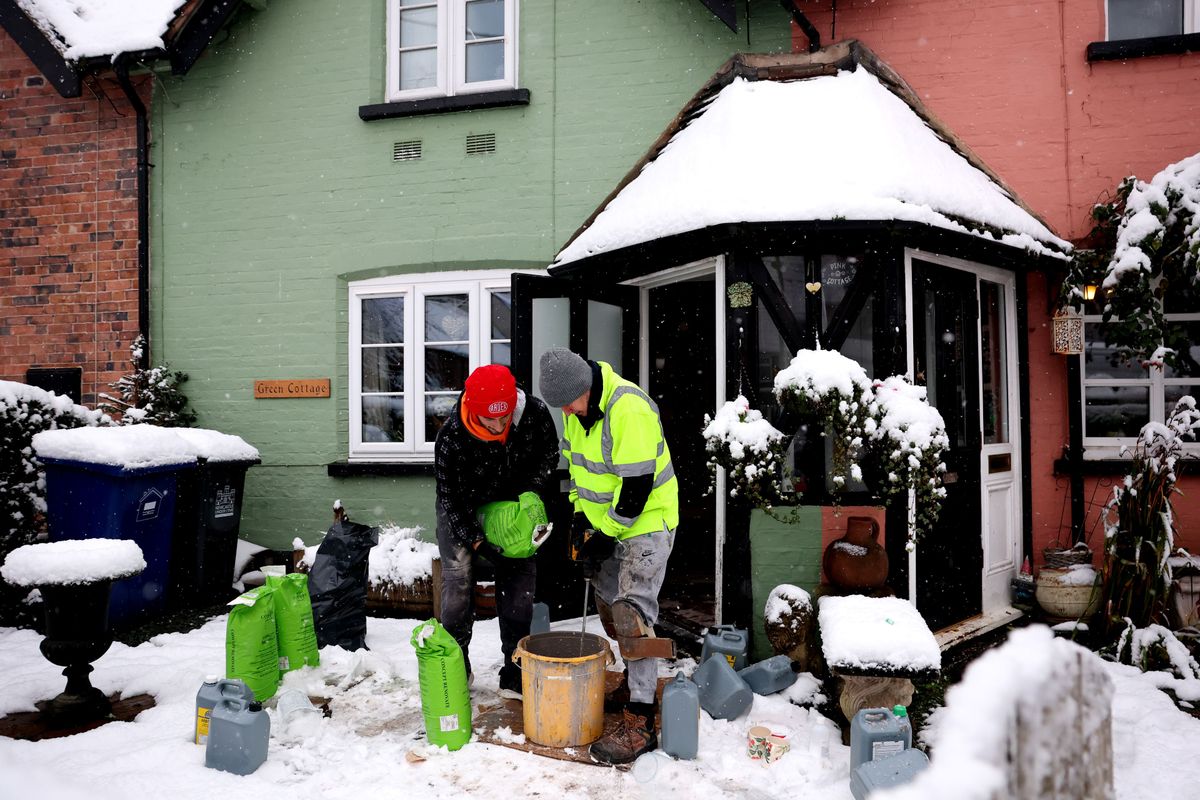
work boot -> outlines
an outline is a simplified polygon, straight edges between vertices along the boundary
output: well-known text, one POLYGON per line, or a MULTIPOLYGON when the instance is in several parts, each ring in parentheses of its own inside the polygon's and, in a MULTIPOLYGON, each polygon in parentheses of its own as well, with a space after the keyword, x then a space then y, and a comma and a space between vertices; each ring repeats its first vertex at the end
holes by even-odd
POLYGON ((620 682, 611 692, 606 694, 604 701, 604 711, 607 713, 614 713, 622 711, 630 702, 630 693, 628 683, 628 669, 623 672, 620 682))
POLYGON ((654 703, 640 703, 630 702, 622 712, 622 718, 615 730, 590 746, 589 754, 594 761, 607 764, 624 764, 632 762, 641 754, 657 749, 657 737, 655 732, 654 703))

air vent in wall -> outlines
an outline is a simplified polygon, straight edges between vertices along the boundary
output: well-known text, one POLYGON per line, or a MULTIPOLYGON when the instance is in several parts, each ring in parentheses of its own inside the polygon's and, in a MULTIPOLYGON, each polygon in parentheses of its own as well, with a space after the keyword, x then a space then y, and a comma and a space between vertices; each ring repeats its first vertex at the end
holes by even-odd
POLYGON ((410 140, 412 141, 396 142, 393 146, 393 161, 407 161, 420 159, 422 154, 422 140, 410 140))
POLYGON ((495 133, 488 133, 484 134, 471 134, 466 137, 466 151, 467 155, 477 155, 481 154, 492 153, 496 151, 496 137, 495 133))

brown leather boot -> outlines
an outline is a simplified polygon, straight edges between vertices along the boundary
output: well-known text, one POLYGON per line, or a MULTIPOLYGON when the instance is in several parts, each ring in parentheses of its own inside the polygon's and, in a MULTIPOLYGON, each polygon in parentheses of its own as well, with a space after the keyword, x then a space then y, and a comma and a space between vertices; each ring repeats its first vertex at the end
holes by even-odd
POLYGON ((655 727, 654 705, 650 703, 638 703, 630 702, 622 712, 622 719, 615 730, 590 746, 589 754, 594 761, 607 764, 624 764, 632 762, 643 753, 657 749, 657 739, 655 727))

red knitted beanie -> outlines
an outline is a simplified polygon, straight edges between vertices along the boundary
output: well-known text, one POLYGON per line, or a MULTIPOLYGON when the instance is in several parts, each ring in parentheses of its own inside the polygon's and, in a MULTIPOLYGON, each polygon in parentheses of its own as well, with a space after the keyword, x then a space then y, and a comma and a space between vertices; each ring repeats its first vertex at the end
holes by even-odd
POLYGON ((517 394, 515 379, 507 367, 493 364, 482 366, 473 371, 466 381, 462 402, 467 411, 478 416, 493 418, 504 416, 513 412, 516 406, 517 394))

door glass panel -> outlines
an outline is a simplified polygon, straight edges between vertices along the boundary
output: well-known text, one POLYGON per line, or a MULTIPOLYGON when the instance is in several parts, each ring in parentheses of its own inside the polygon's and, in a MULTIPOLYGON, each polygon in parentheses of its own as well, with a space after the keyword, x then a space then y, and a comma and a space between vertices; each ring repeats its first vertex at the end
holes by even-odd
POLYGON ((512 363, 511 358, 511 345, 507 342, 503 343, 493 343, 491 350, 491 363, 496 364, 500 364, 511 367, 512 363))
POLYGON ((1184 323, 1173 323, 1172 328, 1181 328, 1189 345, 1186 349, 1180 347, 1179 358, 1178 367, 1164 366, 1163 371, 1165 379, 1178 378, 1193 378, 1200 377, 1200 322, 1192 321, 1184 323))
MULTIPOLYGON (((621 307, 596 301, 588 300, 587 338, 587 357, 592 360, 608 362, 619 375, 622 371, 622 341, 624 312, 621 307)), ((638 376, 633 376, 632 380, 636 380, 638 376)))
POLYGON ((1005 298, 1004 287, 987 281, 980 281, 980 307, 983 431, 985 444, 997 444, 1010 442, 1007 375, 1008 364, 1005 298))
POLYGON ((472 83, 504 79, 504 42, 501 40, 478 43, 471 43, 466 46, 466 83, 472 83))
POLYGON ((363 392, 404 392, 404 347, 368 347, 362 349, 361 387, 363 392))
MULTIPOLYGON (((540 357, 548 349, 555 346, 569 347, 570 343, 569 323, 570 313, 569 299, 562 297, 556 298, 534 298, 531 303, 531 351, 532 361, 531 376, 532 384, 529 388, 540 397, 540 357)), ((563 431, 563 415, 552 409, 552 416, 560 439, 563 431)))
POLYGON ((491 308, 490 312, 491 326, 491 339, 511 340, 511 293, 507 291, 496 291, 491 293, 491 308))
POLYGON ((1145 386, 1087 386, 1084 391, 1085 397, 1085 437, 1136 437, 1142 426, 1149 420, 1149 388, 1145 386))
POLYGON ((399 443, 404 441, 404 395, 390 395, 388 396, 363 396, 361 406, 362 417, 361 434, 363 442, 392 442, 399 443))
MULTIPOLYGON (((822 316, 822 329, 827 331, 857 274, 862 263, 858 256, 832 255, 827 254, 820 257, 820 289, 822 316)), ((874 376, 873 353, 873 301, 869 297, 856 317, 843 343, 837 348, 841 354, 859 363, 869 376, 874 376)))
POLYGON ((363 299, 362 304, 362 328, 361 335, 363 344, 404 343, 404 319, 405 297, 392 297, 363 299))

